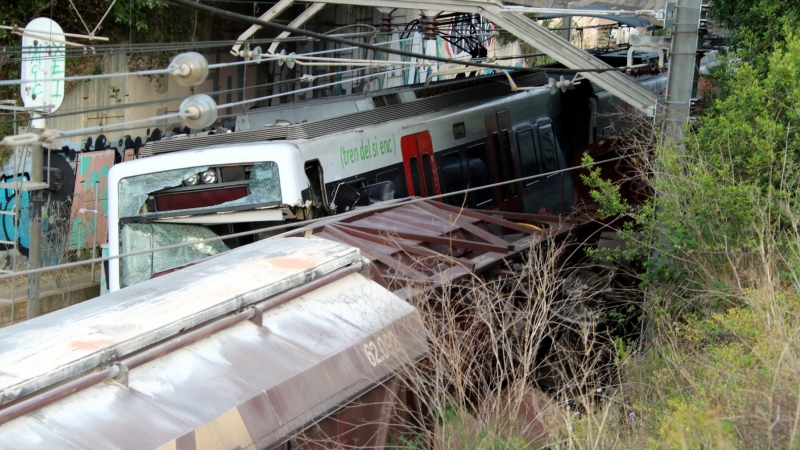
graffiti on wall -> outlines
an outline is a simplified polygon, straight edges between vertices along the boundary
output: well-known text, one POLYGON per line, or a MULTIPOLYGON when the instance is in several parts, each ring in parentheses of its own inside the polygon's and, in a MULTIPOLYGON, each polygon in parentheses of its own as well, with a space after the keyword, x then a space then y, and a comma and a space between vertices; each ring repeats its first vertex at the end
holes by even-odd
MULTIPOLYGON (((179 129, 164 133, 156 128, 143 137, 125 137, 116 142, 116 147, 103 134, 79 143, 68 143, 61 148, 50 150, 49 163, 45 152, 45 169, 43 177, 50 187, 45 190, 42 218, 42 265, 62 263, 70 252, 92 247, 96 229, 97 247, 107 242, 108 188, 108 172, 115 163, 135 159, 144 143, 188 131, 179 129), (95 216, 95 194, 97 194, 98 212, 95 216)), ((30 244, 30 192, 15 190, 15 181, 31 181, 30 160, 21 150, 17 150, 3 167, 0 178, 0 198, 0 242, 0 252, 16 249, 23 256, 28 257, 30 244), (13 213, 16 207, 20 213, 16 216, 4 212, 13 213)))
MULTIPOLYGON (((25 191, 16 192, 16 190, 10 189, 3 189, 0 195, 0 208, 3 212, 2 219, 2 226, 0 229, 0 240, 7 242, 12 242, 17 244, 13 244, 4 243, 0 244, 0 250, 9 250, 15 245, 21 253, 26 255, 30 244, 29 220, 25 220, 29 214, 29 193, 25 191), (18 219, 23 218, 22 222, 18 219)), ((11 171, 5 171, 0 177, 0 182, 5 183, 14 183, 18 181, 30 181, 30 175, 28 171, 14 173, 13 167, 11 171)))
POLYGON ((88 248, 95 244, 99 245, 107 242, 108 190, 108 173, 115 160, 115 150, 103 150, 91 152, 81 153, 78 158, 71 213, 71 226, 69 244, 70 249, 88 248), (97 197, 98 210, 95 214, 95 197, 97 197), (95 235, 96 228, 96 242, 94 241, 95 235))

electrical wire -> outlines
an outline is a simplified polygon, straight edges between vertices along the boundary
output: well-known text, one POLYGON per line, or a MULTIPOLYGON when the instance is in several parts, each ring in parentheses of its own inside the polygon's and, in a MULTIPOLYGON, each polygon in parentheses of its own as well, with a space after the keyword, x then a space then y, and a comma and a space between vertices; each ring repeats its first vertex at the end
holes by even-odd
MULTIPOLYGON (((187 96, 180 96, 139 102, 111 105, 95 108, 78 108, 46 116, 47 119, 51 119, 71 116, 85 114, 109 111, 153 104, 159 104, 184 100, 187 96)), ((226 90, 206 92, 207 95, 214 96, 238 92, 246 90, 255 90, 288 84, 296 84, 305 80, 301 77, 268 83, 226 90)), ((370 67, 359 67, 352 69, 327 73, 313 76, 315 78, 322 78, 370 69, 370 67)), ((26 122, 30 119, 24 118, 14 120, 0 121, 0 125, 26 122)), ((10 115, 13 113, 0 110, 0 115, 10 115)), ((292 92, 288 92, 283 94, 288 96, 292 92)))
MULTIPOLYGON (((329 222, 335 218, 345 219, 362 214, 390 209, 399 206, 395 203, 385 205, 374 205, 352 210, 344 213, 284 224, 204 239, 186 243, 175 244, 152 249, 133 252, 112 256, 95 258, 87 260, 21 271, 10 274, 0 275, 0 280, 18 276, 28 275, 74 267, 128 257, 155 253, 155 252, 171 250, 189 246, 254 235, 269 232, 301 227, 325 221, 329 222)), ((543 178, 591 167, 601 163, 612 162, 630 158, 629 154, 590 163, 526 177, 519 178, 486 185, 433 196, 411 199, 401 205, 407 205, 429 200, 434 200, 457 195, 465 195, 469 193, 501 186, 508 184, 543 178)))
MULTIPOLYGON (((30 80, 14 79, 16 80, 0 80, 0 86, 5 86, 18 85, 37 82, 79 81, 119 77, 138 76, 146 76, 172 73, 176 68, 171 66, 163 69, 155 69, 133 72, 125 72, 90 75, 84 75, 56 78, 49 78, 30 80)), ((257 59, 211 64, 208 65, 208 69, 212 70, 241 65, 258 64, 262 62, 278 61, 286 58, 280 55, 273 56, 265 55, 266 57, 257 59)), ((329 49, 297 55, 294 55, 299 58, 307 56, 326 54, 347 51, 356 49, 356 47, 349 47, 337 49, 329 49)), ((382 43, 384 45, 395 42, 393 41, 382 43)))
MULTIPOLYGON (((182 112, 177 112, 157 116, 127 121, 115 124, 81 128, 68 131, 57 131, 53 138, 57 139, 82 136, 90 134, 116 132, 142 128, 142 126, 130 127, 130 125, 138 123, 145 123, 177 118, 181 117, 182 112)), ((217 110, 239 106, 243 106, 265 100, 276 98, 333 86, 353 81, 380 76, 394 72, 406 70, 403 68, 399 68, 386 71, 380 71, 361 76, 344 79, 329 83, 294 90, 290 92, 274 94, 266 96, 229 103, 219 105, 215 106, 217 110)))
MULTIPOLYGON (((109 44, 89 46, 82 48, 67 47, 64 51, 65 59, 73 59, 96 56, 100 54, 113 54, 117 53, 134 54, 169 52, 212 49, 230 47, 243 41, 235 40, 183 42, 133 44, 109 44)), ((0 56, 4 56, 4 61, 8 63, 23 61, 24 57, 37 51, 34 46, 2 46, 0 50, 0 56), (20 57, 10 57, 19 53, 20 57)), ((282 38, 270 38, 247 40, 251 45, 268 44, 275 43, 308 42, 314 39, 307 37, 291 36, 282 38)), ((364 37, 375 35, 389 35, 394 32, 378 32, 344 33, 338 36, 351 38, 364 37)))

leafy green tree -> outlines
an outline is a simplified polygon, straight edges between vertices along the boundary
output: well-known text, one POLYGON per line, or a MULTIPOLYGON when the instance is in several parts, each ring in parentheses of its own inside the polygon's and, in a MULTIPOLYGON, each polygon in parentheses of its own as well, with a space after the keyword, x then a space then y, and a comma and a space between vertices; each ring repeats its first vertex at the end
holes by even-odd
POLYGON ((746 61, 752 64, 758 71, 763 72, 767 69, 767 60, 772 51, 784 42, 787 34, 787 30, 800 30, 800 2, 793 0, 714 0, 710 13, 711 18, 718 24, 728 29, 740 51, 740 56, 746 61))

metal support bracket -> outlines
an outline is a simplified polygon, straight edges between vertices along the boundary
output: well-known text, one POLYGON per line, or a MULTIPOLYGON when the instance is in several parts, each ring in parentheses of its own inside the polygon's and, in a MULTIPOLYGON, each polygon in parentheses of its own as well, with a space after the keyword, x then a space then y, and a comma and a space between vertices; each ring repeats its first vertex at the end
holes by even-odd
POLYGON ((129 370, 127 366, 123 364, 119 363, 112 364, 117 367, 119 371, 117 375, 111 379, 115 382, 120 384, 127 390, 129 386, 129 370))
POLYGON ((671 38, 658 36, 636 35, 630 35, 630 47, 627 56, 627 66, 633 66, 633 56, 635 51, 650 51, 657 52, 659 56, 658 68, 662 70, 665 69, 666 52, 671 48, 671 38))

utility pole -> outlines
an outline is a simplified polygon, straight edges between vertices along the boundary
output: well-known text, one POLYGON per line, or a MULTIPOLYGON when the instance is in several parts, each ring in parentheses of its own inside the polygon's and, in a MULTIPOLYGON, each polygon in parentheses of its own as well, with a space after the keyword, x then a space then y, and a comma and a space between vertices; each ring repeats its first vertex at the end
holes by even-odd
POLYGON ((675 4, 667 4, 667 20, 665 28, 672 31, 669 40, 670 55, 669 68, 669 73, 665 98, 659 102, 664 105, 662 131, 667 142, 676 144, 682 154, 685 150, 684 139, 684 129, 690 118, 690 112, 693 98, 697 93, 697 84, 699 80, 699 64, 702 56, 700 52, 702 40, 702 34, 705 30, 704 12, 706 7, 703 0, 676 0, 675 4))
MULTIPOLYGON (((38 269, 41 263, 42 214, 43 192, 41 185, 43 181, 43 149, 41 143, 38 142, 30 145, 29 149, 31 161, 30 183, 33 189, 29 190, 30 236, 30 245, 28 259, 28 269, 38 269)), ((40 277, 39 273, 28 274, 28 289, 27 318, 31 319, 39 315, 39 297, 40 277)))

